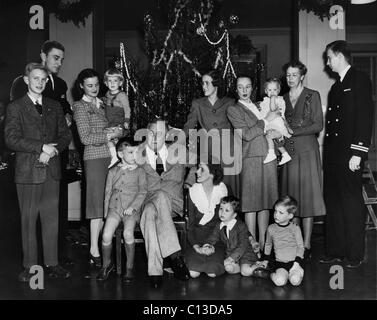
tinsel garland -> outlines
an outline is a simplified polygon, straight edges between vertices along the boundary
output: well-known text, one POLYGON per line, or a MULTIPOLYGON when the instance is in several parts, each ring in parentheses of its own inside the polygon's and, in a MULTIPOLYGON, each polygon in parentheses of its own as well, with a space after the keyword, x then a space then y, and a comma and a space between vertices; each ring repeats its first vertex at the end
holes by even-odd
MULTIPOLYGON (((138 70, 126 54, 124 44, 120 45, 120 53, 121 59, 118 64, 125 77, 125 90, 129 95, 132 113, 133 129, 144 127, 151 118, 165 118, 173 127, 182 128, 189 112, 192 100, 202 95, 201 80, 202 72, 215 68, 223 75, 226 93, 232 92, 236 74, 231 59, 232 54, 239 51, 246 52, 248 42, 244 41, 242 49, 230 50, 233 43, 226 23, 222 19, 218 22, 212 19, 212 12, 216 12, 214 0, 164 0, 159 9, 168 9, 166 17, 163 10, 161 20, 168 21, 168 26, 166 32, 161 38, 154 25, 154 17, 147 11, 144 16, 144 31, 145 51, 151 63, 147 69, 138 70)), ((231 25, 238 23, 238 16, 232 14, 228 19, 231 25)), ((253 49, 251 45, 247 48, 253 49)))

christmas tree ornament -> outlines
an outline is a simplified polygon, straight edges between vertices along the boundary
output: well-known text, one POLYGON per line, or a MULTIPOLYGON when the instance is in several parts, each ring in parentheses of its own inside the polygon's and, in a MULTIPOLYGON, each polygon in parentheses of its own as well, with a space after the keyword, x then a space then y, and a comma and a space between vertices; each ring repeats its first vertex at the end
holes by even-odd
POLYGON ((230 14, 229 21, 232 25, 234 25, 238 24, 239 20, 239 17, 237 15, 233 14, 231 16, 230 14))
POLYGON ((148 13, 144 15, 144 20, 143 18, 144 24, 148 27, 150 27, 152 25, 153 21, 153 20, 152 16, 148 13))

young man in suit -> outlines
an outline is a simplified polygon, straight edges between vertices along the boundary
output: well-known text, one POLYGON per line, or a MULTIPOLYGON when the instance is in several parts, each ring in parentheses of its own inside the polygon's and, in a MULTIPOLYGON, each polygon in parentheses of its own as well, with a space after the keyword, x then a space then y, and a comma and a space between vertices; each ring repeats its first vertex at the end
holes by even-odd
POLYGON ((61 178, 60 153, 67 148, 71 140, 71 135, 59 103, 41 95, 45 87, 48 74, 46 69, 42 64, 30 63, 25 68, 24 80, 28 87, 28 92, 22 97, 14 101, 8 106, 5 127, 5 140, 9 148, 16 152, 15 178, 21 216, 21 221, 23 256, 23 263, 24 269, 19 276, 19 281, 27 282, 31 279, 30 268, 38 263, 36 228, 36 222, 39 214, 41 223, 44 262, 48 276, 55 278, 70 278, 70 273, 58 264, 58 214, 59 182, 61 178))
POLYGON ((156 120, 149 123, 146 142, 140 145, 137 155, 137 163, 142 165, 146 173, 147 179, 147 195, 142 207, 142 214, 140 223, 140 227, 144 237, 148 261, 148 274, 150 278, 152 286, 156 288, 161 285, 163 272, 163 258, 170 258, 172 267, 175 277, 181 280, 189 280, 189 273, 183 259, 176 229, 173 220, 174 216, 183 214, 183 186, 187 165, 181 161, 177 162, 173 160, 174 156, 171 148, 166 145, 165 141, 168 131, 168 126, 166 122, 162 120, 156 120))
POLYGON ((321 263, 334 263, 346 260, 346 268, 357 268, 362 264, 364 256, 364 245, 366 210, 362 195, 362 172, 371 141, 373 112, 372 91, 371 81, 367 76, 350 65, 351 57, 346 41, 336 41, 327 45, 326 49, 327 57, 327 65, 340 76, 333 85, 329 94, 329 100, 326 118, 326 130, 324 144, 323 164, 324 174, 324 195, 327 212, 326 223, 326 250, 327 255, 320 260, 321 263))
MULTIPOLYGON (((63 45, 56 41, 47 40, 42 44, 40 56, 42 65, 47 69, 48 75, 46 86, 42 94, 44 96, 57 101, 60 103, 68 125, 70 127, 72 123, 72 111, 66 97, 67 89, 67 85, 65 81, 58 76, 61 67, 64 59, 65 49, 63 45)), ((61 154, 62 176, 60 188, 59 211, 59 260, 68 266, 74 262, 67 258, 67 242, 66 238, 68 231, 68 184, 65 179, 66 177, 66 168, 69 158, 68 149, 61 154)), ((13 82, 10 93, 10 102, 23 96, 28 92, 28 88, 22 77, 24 76, 18 76, 13 82)))

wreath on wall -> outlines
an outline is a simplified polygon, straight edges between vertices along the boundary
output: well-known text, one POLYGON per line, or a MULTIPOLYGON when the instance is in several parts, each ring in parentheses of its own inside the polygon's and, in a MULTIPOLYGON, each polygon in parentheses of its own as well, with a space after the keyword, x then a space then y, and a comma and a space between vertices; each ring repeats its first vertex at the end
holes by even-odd
POLYGON ((299 10, 303 10, 309 13, 312 12, 321 19, 322 22, 325 17, 330 19, 330 10, 331 6, 336 5, 341 5, 345 10, 350 1, 348 0, 298 0, 298 6, 299 10))
POLYGON ((64 22, 72 21, 75 25, 79 27, 81 23, 85 27, 85 20, 93 11, 95 3, 95 0, 50 0, 45 2, 50 13, 54 13, 56 17, 59 21, 64 22))

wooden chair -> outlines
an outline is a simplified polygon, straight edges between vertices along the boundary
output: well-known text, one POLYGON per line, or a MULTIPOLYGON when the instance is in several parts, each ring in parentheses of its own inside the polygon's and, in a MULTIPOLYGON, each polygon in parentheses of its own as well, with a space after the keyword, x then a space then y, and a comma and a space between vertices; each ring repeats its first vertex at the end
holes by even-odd
MULTIPOLYGON (((184 204, 183 213, 183 217, 178 216, 173 218, 173 221, 175 225, 180 243, 183 253, 186 249, 187 235, 188 209, 187 207, 188 199, 188 190, 183 188, 183 196, 184 204)), ((123 223, 121 222, 115 232, 115 238, 116 260, 116 271, 119 276, 122 274, 122 259, 123 227, 123 223)), ((135 228, 135 233, 142 234, 139 223, 135 228)), ((144 238, 135 238, 135 243, 144 243, 144 238)))
POLYGON ((366 224, 366 230, 370 230, 377 229, 377 220, 376 215, 373 208, 373 205, 377 205, 377 185, 370 167, 369 164, 366 164, 363 174, 364 181, 363 185, 363 189, 362 191, 365 204, 367 206, 368 212, 366 224))

